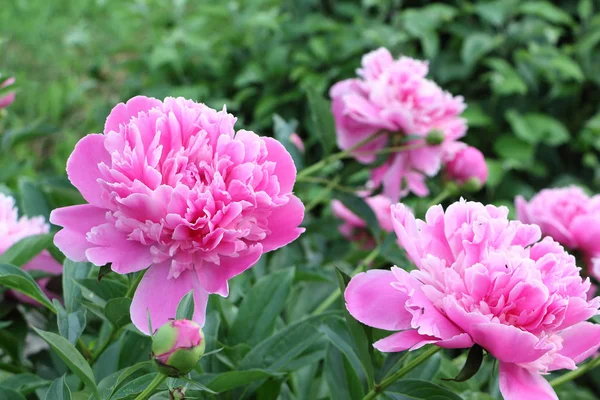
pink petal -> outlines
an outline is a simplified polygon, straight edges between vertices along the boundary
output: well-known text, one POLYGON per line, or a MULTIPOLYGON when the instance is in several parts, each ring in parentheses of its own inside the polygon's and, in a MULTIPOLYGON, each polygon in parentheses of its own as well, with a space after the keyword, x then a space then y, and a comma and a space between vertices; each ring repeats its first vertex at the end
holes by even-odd
POLYGON ((525 363, 532 362, 540 358, 551 349, 552 345, 547 345, 543 346, 539 344, 540 340, 534 335, 513 326, 490 322, 486 324, 476 324, 472 326, 471 335, 475 343, 479 344, 500 361, 507 363, 525 363))
POLYGON ((380 351, 385 352, 398 352, 408 350, 415 350, 429 344, 437 343, 439 339, 431 336, 421 335, 415 330, 405 330, 407 331, 398 332, 393 334, 374 343, 373 346, 380 351))
POLYGON ((244 255, 237 257, 229 257, 221 256, 219 265, 205 261, 197 269, 198 278, 203 288, 210 293, 216 293, 225 297, 228 295, 228 280, 253 266, 260 258, 263 252, 263 247, 259 244, 249 247, 244 255))
POLYGON ((204 325, 208 294, 201 286, 197 276, 192 270, 186 270, 180 274, 178 278, 168 278, 170 266, 170 261, 151 266, 142 279, 134 295, 130 311, 132 322, 139 330, 147 334, 152 334, 148 330, 148 320, 147 311, 150 314, 152 329, 155 330, 176 317, 177 306, 184 295, 194 289, 194 310, 193 321, 202 326, 204 325))
POLYGON ((142 270, 151 265, 153 261, 149 246, 127 238, 126 234, 116 229, 112 223, 107 223, 94 228, 88 236, 88 240, 96 246, 88 249, 85 253, 88 260, 97 266, 101 266, 112 262, 112 270, 121 274, 130 273, 142 270))
POLYGON ((296 167, 290 154, 280 142, 270 137, 261 138, 265 141, 267 147, 268 153, 266 160, 275 162, 276 166, 275 167, 274 173, 278 178, 280 189, 280 193, 288 193, 292 192, 296 177, 296 167))
POLYGON ((558 400, 558 397, 546 379, 539 374, 531 372, 524 368, 512 363, 501 362, 499 365, 499 378, 500 390, 505 400, 558 400))
POLYGON ((130 121, 132 117, 137 117, 140 112, 144 112, 156 107, 160 107, 162 104, 159 100, 142 96, 137 96, 132 98, 126 103, 120 103, 112 109, 106 121, 104 131, 106 134, 112 131, 119 132, 119 128, 120 124, 126 124, 130 121))
POLYGON ((69 259, 79 262, 87 261, 85 253, 87 249, 93 246, 86 238, 87 233, 94 227, 98 226, 106 222, 106 210, 97 207, 90 204, 84 204, 54 209, 50 215, 50 222, 64 228, 54 236, 54 243, 69 259))
POLYGON ((362 323, 379 329, 390 330, 397 330, 410 329, 410 323, 412 316, 405 308, 405 304, 408 297, 406 293, 392 287, 391 283, 397 281, 391 271, 379 270, 372 270, 357 275, 351 279, 344 293, 347 309, 353 317, 362 323))
POLYGON ((563 348, 560 350, 560 354, 573 360, 576 364, 581 362, 595 353, 600 346, 600 325, 587 322, 582 322, 560 332, 559 334, 563 339, 563 348))
POLYGON ((263 251, 267 252, 275 250, 288 244, 297 239, 306 229, 297 227, 302 223, 304 216, 304 206, 301 200, 294 195, 290 195, 288 203, 281 207, 274 209, 268 219, 268 227, 270 233, 261 243, 263 247, 263 251))
POLYGON ((438 341, 436 345, 443 348, 468 348, 472 347, 474 343, 470 336, 466 333, 461 333, 449 339, 438 341))
POLYGON ((413 214, 405 205, 399 203, 391 207, 391 216, 395 232, 398 238, 399 246, 405 249, 406 252, 411 261, 418 267, 421 265, 421 259, 423 255, 423 250, 419 231, 417 229, 416 221, 413 214))
POLYGON ((97 164, 104 163, 110 166, 111 160, 109 153, 104 149, 104 135, 96 134, 89 134, 83 138, 77 143, 73 152, 67 162, 67 171, 69 179, 74 186, 78 189, 86 201, 91 204, 102 208, 103 204, 101 197, 103 190, 96 180, 102 176, 97 164))

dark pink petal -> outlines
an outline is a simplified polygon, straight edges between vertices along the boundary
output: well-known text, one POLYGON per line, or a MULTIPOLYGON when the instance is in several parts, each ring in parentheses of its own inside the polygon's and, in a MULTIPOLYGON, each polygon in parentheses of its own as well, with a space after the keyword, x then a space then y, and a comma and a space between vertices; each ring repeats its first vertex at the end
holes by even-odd
POLYGON ((471 333, 474 342, 481 346, 499 360, 505 363, 526 363, 536 361, 550 350, 553 346, 546 344, 541 344, 539 339, 534 335, 530 333, 513 326, 490 322, 486 324, 476 324, 472 326, 471 333))
POLYGON ((94 245, 87 240, 86 235, 94 227, 104 224, 106 221, 106 210, 102 209, 90 204, 86 204, 60 208, 53 210, 50 215, 50 222, 64 228, 54 236, 54 244, 70 259, 78 262, 87 261, 85 251, 94 245))
POLYGON ((531 372, 524 368, 512 363, 501 362, 499 365, 499 378, 500 390, 505 400, 558 400, 558 397, 546 379, 543 378, 540 374, 531 372))
POLYGON ((408 298, 408 294, 399 290, 390 285, 397 280, 391 271, 377 270, 372 270, 357 275, 350 281, 344 293, 347 309, 353 317, 362 323, 379 329, 390 330, 397 330, 410 329, 410 323, 412 316, 405 308, 405 303, 408 298))
POLYGON ((581 362, 595 353, 600 346, 600 325, 587 322, 582 322, 560 332, 559 334, 563 339, 563 348, 560 350, 560 354, 573 360, 576 364, 581 362))
POLYGON ((261 243, 263 247, 263 251, 267 252, 275 250, 288 244, 297 239, 306 229, 297 227, 302 223, 304 216, 304 206, 300 199, 294 195, 290 195, 288 203, 283 206, 274 209, 268 219, 268 228, 271 232, 261 243))
POLYGON ((394 230, 398 238, 399 246, 405 250, 410 260, 418 267, 421 265, 421 260, 423 256, 423 250, 421 242, 420 234, 417 228, 416 221, 413 214, 405 205, 399 203, 391 207, 391 214, 394 230))
POLYGON ((194 310, 193 321, 202 326, 204 325, 208 294, 201 286, 196 274, 191 270, 187 270, 180 274, 178 278, 168 278, 170 266, 170 262, 165 262, 150 267, 142 279, 134 295, 130 311, 132 322, 139 330, 147 334, 151 334, 148 329, 148 313, 150 314, 152 329, 155 330, 176 317, 177 306, 184 295, 193 290, 194 294, 194 310))
POLYGON ((143 96, 137 96, 132 98, 126 103, 120 103, 113 108, 106 121, 104 131, 105 135, 111 131, 115 131, 118 132, 120 124, 126 124, 130 121, 132 117, 137 117, 140 112, 146 112, 151 109, 157 107, 161 107, 162 103, 156 99, 143 96))
POLYGON ((104 163, 110 166, 111 160, 109 153, 104 149, 104 135, 98 134, 90 134, 81 139, 76 145, 74 150, 67 162, 67 173, 70 181, 80 192, 86 201, 91 204, 100 207, 104 206, 102 199, 103 187, 96 181, 102 176, 97 164, 104 163))
POLYGON ((373 346, 380 351, 385 352, 398 352, 408 350, 415 350, 424 346, 424 345, 436 343, 441 339, 429 336, 421 335, 415 330, 405 330, 407 331, 398 332, 393 334, 374 343, 373 346))
POLYGON ((267 147, 268 153, 266 160, 275 162, 276 165, 274 173, 278 178, 280 189, 280 193, 288 193, 292 192, 296 177, 296 167, 290 154, 280 142, 270 137, 261 138, 265 141, 267 147))

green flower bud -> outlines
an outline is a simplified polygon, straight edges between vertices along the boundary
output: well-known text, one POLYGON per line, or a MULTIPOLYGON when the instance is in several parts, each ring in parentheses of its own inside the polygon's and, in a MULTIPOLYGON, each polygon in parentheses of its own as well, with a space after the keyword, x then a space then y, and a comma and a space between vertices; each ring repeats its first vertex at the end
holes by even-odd
POLYGON ((174 377, 183 375, 191 371, 197 364, 204 353, 205 349, 205 343, 203 333, 200 326, 194 322, 189 320, 175 320, 167 323, 157 330, 153 338, 152 349, 152 355, 159 371, 166 375, 174 377))
POLYGON ((426 138, 426 143, 429 145, 437 145, 441 144, 444 140, 445 136, 443 132, 439 130, 435 129, 432 129, 428 134, 426 138))
POLYGON ((172 400, 185 400, 185 393, 184 388, 180 387, 178 387, 173 389, 172 389, 169 394, 169 399, 172 400))
POLYGON ((470 178, 466 181, 460 186, 463 191, 468 192, 475 192, 479 191, 482 187, 482 184, 479 178, 475 177, 471 177, 473 178, 470 178))

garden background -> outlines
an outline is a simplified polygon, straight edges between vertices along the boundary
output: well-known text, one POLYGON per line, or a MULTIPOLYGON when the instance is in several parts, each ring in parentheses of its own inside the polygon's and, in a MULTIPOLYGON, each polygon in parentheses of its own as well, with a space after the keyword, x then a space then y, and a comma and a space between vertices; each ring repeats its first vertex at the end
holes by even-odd
MULTIPOLYGON (((156 97, 181 96, 221 109, 223 105, 238 118, 237 126, 280 139, 293 154, 299 170, 335 152, 335 134, 328 93, 332 83, 354 76, 364 53, 383 46, 397 56, 401 54, 430 61, 430 78, 450 92, 464 97, 469 128, 464 141, 484 152, 490 173, 486 186, 478 193, 462 193, 463 197, 512 208, 516 194, 528 198, 541 189, 575 183, 596 194, 600 185, 600 1, 459 1, 437 2, 382 0, 261 0, 235 1, 7 0, 0 7, 0 72, 16 78, 17 100, 0 114, 0 191, 14 195, 24 215, 48 217, 51 209, 84 201, 66 179, 65 163, 76 142, 87 133, 100 132, 111 107, 138 94, 156 97), (294 131, 305 141, 306 154, 293 150, 288 136, 294 131)), ((328 203, 332 196, 344 196, 343 190, 324 193, 328 185, 299 180, 294 190, 307 206, 306 233, 291 245, 263 257, 257 266, 232 281, 229 298, 211 297, 206 325, 207 351, 222 350, 204 358, 194 392, 207 398, 310 399, 361 399, 368 390, 369 371, 365 371, 350 328, 334 312, 315 312, 338 287, 335 266, 348 274, 370 253, 340 238, 328 203)), ((127 328, 126 321, 105 320, 101 314, 110 299, 126 296, 128 279, 111 273, 95 286, 97 271, 89 266, 74 291, 83 292, 88 321, 82 340, 93 349, 107 337, 115 339, 91 366, 97 383, 115 372, 148 359, 150 340, 127 328)), ((11 327, 0 332, 0 347, 17 362, 17 369, 0 371, 0 387, 10 387, 31 398, 44 398, 49 382, 65 374, 74 399, 87 399, 90 393, 81 390, 76 376, 50 351, 33 352, 24 344, 27 322, 56 333, 56 318, 37 309, 1 305, 0 320, 11 319, 11 327), (36 370, 40 377, 24 374, 36 370)), ((488 360, 474 378, 462 383, 441 380, 455 377, 466 359, 458 351, 435 355, 406 377, 436 383, 425 391, 445 387, 467 400, 500 398, 491 373, 494 364, 488 360)), ((595 399, 600 395, 599 370, 556 389, 562 399, 595 399)), ((120 383, 112 399, 134 398, 149 381, 152 369, 145 365, 120 383)), ((322 175, 338 175, 346 187, 365 179, 368 172, 354 161, 333 163, 322 175)), ((391 237, 373 257, 375 266, 407 263, 391 237)), ((377 377, 420 354, 383 356, 374 352, 377 377)), ((422 215, 433 197, 402 199, 422 215)), ((337 297, 329 310, 342 310, 342 299, 337 297)), ((400 387, 387 398, 405 398, 400 387)), ((428 183, 437 194, 441 183, 435 179, 428 183)))

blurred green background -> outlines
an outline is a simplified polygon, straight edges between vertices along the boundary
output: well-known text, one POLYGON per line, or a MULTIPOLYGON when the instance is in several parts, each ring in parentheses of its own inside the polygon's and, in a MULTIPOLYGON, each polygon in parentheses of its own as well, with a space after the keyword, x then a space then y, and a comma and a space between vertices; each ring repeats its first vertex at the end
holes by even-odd
POLYGON ((0 72, 18 77, 18 98, 0 122, 2 149, 0 180, 10 187, 18 186, 17 177, 63 173, 65 162, 77 140, 87 133, 100 131, 111 107, 139 93, 162 98, 181 95, 220 108, 224 105, 239 118, 238 126, 273 135, 273 113, 299 122, 297 130, 313 149, 306 163, 314 162, 321 154, 311 121, 307 91, 326 97, 328 89, 335 81, 353 76, 363 53, 384 45, 394 53, 430 60, 431 77, 453 94, 465 96, 470 129, 465 141, 480 148, 487 156, 492 175, 480 200, 509 204, 517 193, 528 195, 543 187, 578 182, 596 192, 600 184, 600 110, 600 2, 591 0, 569 1, 520 1, 514 0, 433 2, 389 0, 240 0, 236 1, 136 0, 9 0, 0 6, 0 72))

